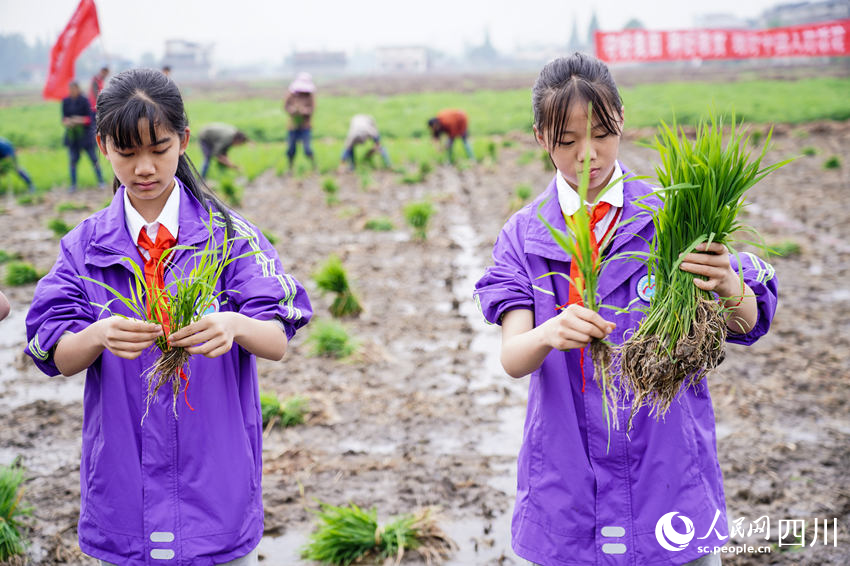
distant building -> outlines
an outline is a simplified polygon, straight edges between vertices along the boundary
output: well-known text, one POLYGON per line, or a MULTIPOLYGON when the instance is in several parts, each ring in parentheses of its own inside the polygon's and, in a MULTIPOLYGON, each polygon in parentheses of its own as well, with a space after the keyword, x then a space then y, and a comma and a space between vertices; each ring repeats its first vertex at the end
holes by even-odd
POLYGON ((314 72, 326 72, 343 71, 347 65, 347 57, 344 51, 294 51, 286 60, 287 65, 293 69, 314 72))
POLYGON ((177 80, 200 80, 212 78, 213 73, 212 56, 213 44, 202 44, 178 39, 166 40, 166 49, 162 62, 163 66, 170 66, 174 75, 177 80))
POLYGON ((694 27, 700 29, 744 29, 752 27, 752 22, 730 13, 711 13, 709 14, 702 14, 694 18, 694 27))
POLYGON ((428 49, 424 47, 416 46, 399 46, 395 47, 380 47, 376 49, 376 60, 378 72, 387 73, 426 73, 431 67, 431 61, 428 49))
POLYGON ((850 0, 824 0, 815 2, 802 2, 782 4, 767 9, 761 14, 760 23, 763 27, 777 27, 798 25, 832 20, 850 18, 850 0))

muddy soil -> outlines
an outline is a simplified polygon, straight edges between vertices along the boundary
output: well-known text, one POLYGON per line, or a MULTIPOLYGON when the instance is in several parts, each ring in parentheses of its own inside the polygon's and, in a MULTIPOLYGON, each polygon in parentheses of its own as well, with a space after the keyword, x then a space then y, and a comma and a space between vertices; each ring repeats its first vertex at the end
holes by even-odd
MULTIPOLYGON (((310 275, 331 252, 340 255, 366 312, 345 324, 359 343, 358 353, 343 362, 310 356, 305 341, 309 327, 295 337, 284 363, 259 362, 261 389, 282 395, 308 396, 312 410, 305 426, 267 431, 264 448, 264 495, 267 534, 260 547, 264 565, 302 564, 297 550, 310 530, 316 500, 378 508, 383 518, 431 504, 443 508, 443 525, 461 546, 451 565, 525 564, 510 551, 509 524, 515 486, 515 460, 521 439, 527 382, 510 380, 498 367, 498 329, 486 326, 471 301, 472 286, 488 262, 491 245, 508 214, 517 184, 528 183, 540 192, 552 176, 536 157, 527 164, 522 156, 536 149, 529 137, 513 135, 509 146, 499 145, 498 163, 480 163, 462 170, 440 166, 420 185, 403 185, 395 172, 375 172, 368 188, 355 175, 340 174, 340 204, 327 206, 318 175, 295 179, 266 174, 247 187, 240 211, 274 237, 285 268, 307 286, 318 318, 328 318, 331 298, 318 292, 310 275), (413 239, 400 211, 406 202, 427 197, 437 206, 425 242, 413 239), (388 233, 364 230, 364 221, 375 216, 390 216, 396 228, 388 233)), ((806 520, 805 547, 776 547, 771 554, 724 557, 724 564, 841 565, 850 563, 850 417, 850 289, 850 209, 844 205, 850 186, 850 167, 824 170, 824 160, 850 146, 850 122, 778 128, 769 159, 775 161, 815 147, 816 155, 798 159, 753 189, 747 218, 770 243, 793 241, 801 246, 798 254, 773 259, 780 287, 779 308, 770 334, 750 348, 730 346, 726 360, 710 379, 718 424, 720 463, 724 473, 730 523, 742 517, 744 527, 765 514, 771 519, 769 541, 734 534, 733 544, 776 544, 782 520, 806 520), (823 544, 821 525, 816 543, 811 546, 815 518, 839 524, 836 546, 823 544)), ((32 505, 30 564, 95 564, 80 553, 76 543, 83 376, 46 378, 21 353, 25 343, 22 323, 35 285, 4 289, 13 304, 14 314, 0 324, 0 464, 19 456, 27 470, 25 501, 32 505)), ((76 222, 105 203, 107 193, 89 189, 71 197, 56 191, 34 206, 5 203, 2 248, 47 271, 53 263, 59 245, 46 226, 60 202, 71 200, 88 205, 89 211, 61 213, 68 223, 76 222)), ((622 161, 637 172, 652 174, 655 154, 633 143, 652 132, 630 132, 621 149, 622 161)), ((413 554, 404 563, 421 564, 413 554)))

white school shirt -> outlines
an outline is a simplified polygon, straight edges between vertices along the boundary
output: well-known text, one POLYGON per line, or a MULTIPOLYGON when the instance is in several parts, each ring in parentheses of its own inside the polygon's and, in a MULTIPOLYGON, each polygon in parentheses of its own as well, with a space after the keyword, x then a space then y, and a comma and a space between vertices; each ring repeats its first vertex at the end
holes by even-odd
POLYGON ((141 230, 146 228, 148 236, 155 244, 160 223, 167 229, 176 240, 178 234, 180 197, 181 191, 175 180, 173 189, 162 210, 155 221, 148 223, 132 205, 127 194, 126 187, 123 195, 124 201, 125 222, 128 232, 142 256, 147 260, 151 259, 148 251, 138 245, 138 240, 141 230))
MULTIPOLYGON (((612 207, 601 220, 594 226, 594 234, 598 242, 606 234, 623 206, 624 198, 624 189, 622 177, 624 172, 616 161, 611 179, 620 179, 602 197, 598 202, 608 202, 612 207)), ((580 205, 580 199, 578 193, 567 182, 559 170, 556 175, 556 185, 560 207, 565 216, 571 216, 577 212, 580 205)), ((592 207, 594 203, 585 202, 585 206, 592 207)))

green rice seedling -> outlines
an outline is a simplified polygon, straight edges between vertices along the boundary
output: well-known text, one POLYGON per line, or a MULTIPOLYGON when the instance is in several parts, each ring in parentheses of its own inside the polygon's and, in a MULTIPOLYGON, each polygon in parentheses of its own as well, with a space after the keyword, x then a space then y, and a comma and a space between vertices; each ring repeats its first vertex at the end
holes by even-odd
POLYGON ((544 171, 554 171, 555 167, 553 163, 551 158, 546 150, 542 150, 539 156, 541 162, 543 166, 544 171))
POLYGON ((619 352, 623 386, 633 394, 632 416, 641 406, 648 406, 657 419, 663 416, 681 388, 698 384, 723 359, 726 330, 724 315, 712 293, 700 290, 693 283, 694 275, 679 269, 681 258, 700 244, 715 242, 730 245, 730 235, 744 227, 738 216, 745 204, 745 193, 767 175, 792 160, 761 167, 772 135, 772 128, 768 133, 761 153, 754 160, 748 150, 748 136, 733 118, 728 140, 724 146, 724 126, 722 118, 714 115, 708 120, 702 119, 697 126, 695 140, 689 141, 681 127, 678 133, 663 122, 652 144, 659 153, 661 165, 656 167, 658 181, 663 189, 657 192, 664 205, 656 210, 643 206, 651 216, 656 231, 646 259, 649 275, 655 278, 655 293, 637 330, 621 347, 619 352))
POLYGON ((19 196, 16 199, 17 204, 21 206, 29 206, 43 203, 44 199, 42 195, 38 194, 27 193, 19 196))
POLYGON ((427 564, 438 564, 449 558, 457 548, 456 544, 438 525, 437 510, 428 508, 393 518, 383 526, 378 523, 376 508, 365 510, 352 503, 345 507, 319 502, 320 508, 315 512, 319 522, 317 529, 310 535, 308 544, 301 549, 302 558, 336 566, 346 566, 371 560, 388 564, 400 564, 406 550, 420 554, 427 564))
POLYGON ((319 268, 313 276, 318 286, 322 291, 335 293, 335 298, 329 310, 334 317, 357 316, 362 312, 362 308, 357 298, 350 288, 346 272, 339 257, 332 253, 319 268))
POLYGON ((218 189, 224 197, 227 202, 230 206, 237 207, 241 206, 241 202, 243 191, 241 187, 237 185, 232 178, 223 178, 220 182, 218 189))
POLYGON ((311 345, 311 353, 315 356, 328 357, 338 359, 344 358, 352 354, 356 349, 356 345, 343 325, 335 320, 320 320, 312 323, 312 329, 306 341, 311 345))
POLYGON ((23 519, 25 515, 31 515, 32 509, 22 505, 24 473, 17 460, 9 466, 0 465, 0 561, 5 561, 22 554, 26 551, 26 545, 23 533, 25 526, 23 519))
POLYGON ((270 393, 260 392, 260 398, 261 410, 264 428, 278 424, 284 427, 289 427, 303 424, 305 416, 309 409, 309 404, 306 398, 299 396, 293 396, 289 397, 282 402, 276 395, 270 393))
POLYGON ((824 161, 823 168, 828 170, 831 169, 837 169, 841 167, 841 162, 838 156, 834 155, 824 161))
POLYGON ((326 195, 326 203, 330 206, 339 202, 337 195, 339 190, 339 186, 337 182, 333 178, 327 177, 322 181, 322 188, 326 195))
POLYGON ((60 238, 69 232, 72 228, 72 226, 68 225, 65 221, 60 218, 54 218, 49 220, 47 224, 48 228, 51 229, 55 236, 60 238))
POLYGON ((56 209, 57 213, 82 211, 88 209, 88 206, 86 204, 67 201, 57 204, 56 209))
POLYGON ((416 184, 420 183, 424 181, 424 177, 421 172, 421 169, 411 171, 406 171, 403 176, 401 180, 402 184, 416 184))
MULTIPOLYGON (((601 306, 597 296, 598 281, 602 268, 611 258, 603 259, 601 254, 595 253, 591 240, 590 213, 586 206, 580 206, 574 215, 565 218, 567 233, 550 224, 540 211, 546 202, 542 202, 538 208, 538 216, 549 232, 558 246, 567 253, 578 268, 579 278, 575 281, 567 274, 559 272, 547 273, 539 277, 560 276, 566 279, 576 290, 581 298, 581 304, 586 308, 598 312, 601 306)), ((607 447, 610 448, 611 427, 617 428, 617 421, 611 409, 617 406, 618 392, 609 370, 612 354, 612 344, 604 340, 594 339, 590 342, 590 352, 593 363, 595 380, 602 394, 603 412, 607 427, 608 439, 607 447)), ((590 168, 586 166, 581 173, 578 186, 576 190, 582 203, 587 202, 590 168)), ((591 133, 592 105, 588 104, 587 136, 590 139, 591 133)), ((613 185, 620 179, 613 179, 609 186, 604 188, 597 197, 597 201, 613 185)), ((590 161, 589 148, 585 160, 590 161)), ((584 356, 584 347, 581 351, 582 363, 584 356)))
POLYGON ((385 216, 381 216, 367 220, 364 226, 365 229, 375 231, 391 231, 395 228, 393 223, 391 219, 385 216))
POLYGON ((755 130, 750 134, 750 138, 749 142, 754 146, 758 146, 763 138, 763 132, 759 131, 760 130, 755 130))
POLYGON ((806 146, 808 147, 803 148, 801 153, 805 156, 810 157, 811 157, 817 154, 817 150, 815 147, 811 146, 806 146))
POLYGON ((262 234, 266 237, 270 244, 275 245, 278 243, 278 238, 272 233, 266 230, 261 230, 262 234))
POLYGON ((496 162, 498 158, 498 147, 495 141, 491 140, 487 144, 487 154, 493 162, 496 162))
POLYGON ((20 253, 14 252, 8 252, 5 250, 0 249, 0 264, 6 263, 13 260, 20 260, 22 256, 20 253))
POLYGON ((433 204, 427 200, 422 200, 409 203, 404 206, 403 213, 406 221, 414 230, 414 237, 424 241, 427 236, 427 229, 429 221, 435 211, 433 204))
POLYGON ((768 248, 769 252, 774 255, 781 257, 786 257, 798 255, 801 253, 802 249, 798 242, 790 239, 784 240, 772 243, 768 248))
POLYGON ((281 410, 281 403, 277 395, 260 391, 260 402, 263 427, 266 427, 274 418, 279 417, 281 410))
POLYGON ((522 166, 527 165, 533 162, 538 156, 537 151, 533 150, 525 150, 519 157, 517 161, 518 165, 522 166))
POLYGON ((531 196, 532 192, 531 186, 527 184, 521 184, 516 187, 515 192, 509 203, 509 215, 523 207, 531 196))
POLYGON ((361 167, 357 169, 357 174, 360 182, 360 186, 361 190, 366 191, 371 188, 373 183, 373 179, 372 170, 366 167, 361 167))
POLYGON ((172 269, 175 278, 162 289, 147 282, 143 271, 134 259, 125 256, 120 259, 131 268, 134 277, 131 281, 130 296, 126 297, 106 283, 84 276, 78 277, 103 287, 115 297, 104 305, 93 304, 110 313, 109 304, 117 300, 140 319, 163 326, 164 334, 154 342, 160 352, 160 356, 145 374, 148 390, 142 424, 149 411, 150 405, 163 385, 170 384, 173 392, 172 411, 177 418, 176 406, 181 378, 188 384, 189 377, 186 371, 190 355, 183 347, 171 347, 167 341, 167 335, 198 321, 218 300, 221 295, 233 291, 217 287, 225 269, 233 261, 259 253, 254 251, 232 256, 234 242, 244 237, 223 238, 220 244, 215 239, 214 226, 224 227, 224 221, 211 213, 207 226, 209 235, 204 247, 176 245, 165 252, 160 258, 159 263, 171 263, 170 257, 176 253, 190 253, 191 259, 182 270, 172 269))
POLYGON ((309 410, 309 402, 306 398, 296 395, 285 398, 281 404, 280 415, 280 422, 281 426, 286 427, 296 426, 304 423, 306 415, 309 410))
POLYGON ((40 277, 34 266, 28 262, 18 261, 10 261, 6 266, 5 283, 10 286, 21 286, 36 282, 40 277))

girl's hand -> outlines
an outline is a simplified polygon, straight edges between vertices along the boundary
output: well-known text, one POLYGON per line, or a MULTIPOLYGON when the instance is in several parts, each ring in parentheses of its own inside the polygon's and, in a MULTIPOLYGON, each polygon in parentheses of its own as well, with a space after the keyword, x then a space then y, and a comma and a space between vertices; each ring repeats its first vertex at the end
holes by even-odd
POLYGON ((594 338, 603 339, 615 329, 615 324, 604 319, 599 313, 579 305, 575 304, 569 306, 557 316, 546 321, 543 325, 543 335, 545 343, 554 349, 565 350, 585 347, 594 338))
POLYGON ((741 281, 738 275, 731 267, 728 250, 724 245, 715 242, 708 245, 704 243, 697 246, 694 252, 685 255, 680 265, 680 269, 687 272, 707 277, 708 279, 694 278, 694 284, 699 288, 706 291, 713 291, 722 297, 741 297, 741 281))
POLYGON ((233 312, 216 312, 203 316, 200 320, 185 327, 171 334, 168 338, 170 346, 183 347, 189 354, 201 354, 209 358, 214 358, 222 355, 230 351, 236 334, 236 327, 239 322, 238 317, 243 316, 233 312))
POLYGON ((96 322, 99 342, 103 347, 118 357, 130 360, 137 359, 144 350, 153 344, 157 337, 162 336, 163 332, 159 325, 135 319, 128 319, 118 316, 112 316, 96 322))

